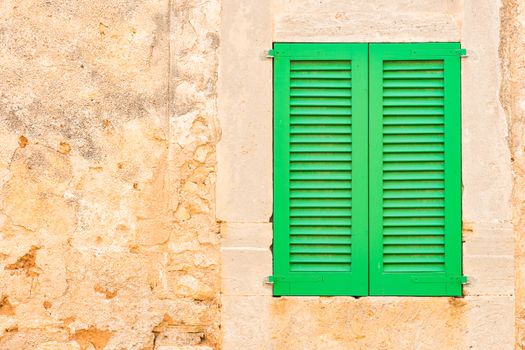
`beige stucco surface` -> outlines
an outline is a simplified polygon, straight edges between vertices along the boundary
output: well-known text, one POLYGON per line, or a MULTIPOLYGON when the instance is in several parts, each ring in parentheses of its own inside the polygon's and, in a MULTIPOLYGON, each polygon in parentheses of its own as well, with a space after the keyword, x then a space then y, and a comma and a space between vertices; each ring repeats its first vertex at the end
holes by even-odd
POLYGON ((219 67, 219 118, 223 135, 218 148, 217 206, 219 218, 222 222, 222 324, 224 349, 471 349, 488 350, 513 349, 515 340, 514 261, 514 233, 511 221, 511 196, 512 184, 510 155, 507 141, 508 123, 499 98, 499 87, 501 79, 499 50, 500 40, 500 4, 495 1, 369 1, 365 2, 307 1, 241 2, 224 0, 221 29, 222 44, 219 67), (463 298, 337 298, 271 297, 271 287, 261 282, 272 270, 271 244, 272 230, 269 214, 272 205, 271 188, 272 127, 271 100, 271 61, 260 54, 277 42, 397 42, 460 41, 470 54, 462 60, 462 122, 464 254, 463 267, 470 280, 463 298), (239 67, 254 68, 245 74, 239 74, 239 67), (251 132, 255 124, 260 130, 256 133, 251 132))

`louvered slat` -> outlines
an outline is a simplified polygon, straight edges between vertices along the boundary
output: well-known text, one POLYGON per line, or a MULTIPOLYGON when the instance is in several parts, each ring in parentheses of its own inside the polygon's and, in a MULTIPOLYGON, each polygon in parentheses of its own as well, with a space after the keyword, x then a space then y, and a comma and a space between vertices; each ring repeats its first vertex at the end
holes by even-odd
POLYGON ((351 142, 352 128, 351 89, 352 67, 351 61, 324 62, 320 61, 291 61, 290 115, 291 119, 290 178, 290 197, 293 201, 301 198, 304 202, 292 202, 290 208, 290 222, 292 234, 290 244, 290 271, 351 271, 351 237, 352 215, 351 210, 352 186, 351 175, 352 163, 351 142), (320 236, 320 234, 337 232, 337 235, 320 236), (303 244, 298 244, 294 239, 301 238, 303 244), (305 149, 306 143, 313 143, 312 147, 305 149), (316 232, 315 236, 306 235, 310 232, 316 232), (319 87, 327 87, 320 93, 319 87), (308 208, 304 205, 310 199, 308 208), (341 207, 342 200, 347 204, 341 207), (302 153, 297 153, 300 148, 302 153))
MULTIPOLYGON (((403 89, 411 87, 434 87, 433 93, 437 96, 444 96, 444 61, 383 61, 383 86, 389 96, 383 99, 383 134, 398 137, 399 142, 392 146, 388 138, 383 146, 383 228, 396 227, 396 235, 403 237, 403 233, 430 227, 434 229, 434 235, 443 240, 444 234, 444 209, 400 206, 391 209, 386 201, 392 198, 402 198, 405 202, 410 198, 416 198, 421 202, 441 197, 444 190, 444 174, 441 169, 444 161, 444 149, 441 143, 431 144, 403 143, 401 139, 423 134, 425 137, 439 139, 444 132, 444 100, 440 97, 421 97, 421 93, 402 93, 403 89)), ((444 271, 444 244, 436 244, 430 249, 428 245, 419 245, 412 237, 411 241, 399 240, 395 247, 388 242, 383 241, 383 264, 385 272, 414 272, 427 270, 426 264, 432 264, 431 271, 444 271)))
POLYGON ((459 48, 459 43, 429 43, 425 44, 370 44, 370 150, 370 222, 370 295, 461 296, 461 232, 460 99, 460 57, 452 54, 459 48))

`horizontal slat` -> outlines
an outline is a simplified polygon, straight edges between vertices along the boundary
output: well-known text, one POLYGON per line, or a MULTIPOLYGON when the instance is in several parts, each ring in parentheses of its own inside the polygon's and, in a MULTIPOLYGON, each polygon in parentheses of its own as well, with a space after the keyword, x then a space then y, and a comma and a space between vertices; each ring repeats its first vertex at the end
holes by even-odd
POLYGON ((418 255, 384 254, 383 257, 383 261, 385 265, 391 263, 414 263, 412 264, 421 263, 421 264, 428 263, 440 263, 444 262, 444 255, 438 254, 428 254, 426 255, 422 254, 418 255))
POLYGON ((290 91, 290 97, 298 97, 300 96, 305 97, 351 97, 352 93, 351 88, 328 89, 316 88, 292 88, 290 91))
POLYGON ((383 133, 386 134, 442 134, 444 131, 444 125, 415 125, 399 126, 385 125, 383 128, 383 133))
POLYGON ((412 272, 440 272, 444 271, 444 263, 432 263, 420 264, 400 263, 394 264, 396 263, 388 263, 390 264, 385 264, 384 268, 384 272, 390 273, 391 272, 405 272, 403 273, 412 272))
POLYGON ((386 208, 444 208, 444 199, 383 199, 383 207, 386 208))
POLYGON ((385 97, 383 100, 383 106, 444 106, 444 99, 441 97, 419 97, 411 96, 409 97, 385 97))
POLYGON ((399 126, 406 125, 440 125, 444 124, 444 117, 440 116, 383 116, 383 125, 401 125, 399 126))
POLYGON ((290 63, 291 70, 321 70, 319 69, 326 70, 340 70, 351 69, 351 60, 291 60, 290 63))
POLYGON ((290 235, 290 244, 316 245, 319 244, 344 245, 351 246, 351 236, 349 235, 343 236, 339 235, 330 235, 327 234, 323 235, 290 235))
POLYGON ((440 170, 440 171, 444 170, 444 166, 443 162, 398 162, 394 163, 385 163, 383 171, 421 171, 440 170))
POLYGON ((385 227, 383 230, 383 234, 386 236, 418 236, 422 235, 433 236, 440 236, 444 235, 444 230, 443 226, 436 226, 432 227, 385 227))
POLYGON ((328 161, 323 162, 319 161, 310 162, 302 161, 292 161, 290 164, 290 171, 317 171, 340 170, 345 170, 349 171, 353 168, 351 162, 332 161, 328 162, 328 161))
POLYGON ((429 198, 444 198, 444 191, 439 189, 425 190, 419 189, 403 190, 399 190, 385 189, 383 192, 383 199, 407 199, 414 198, 414 199, 418 198, 422 199, 429 198))
POLYGON ((290 151, 293 152, 352 152, 352 146, 350 142, 340 143, 324 143, 320 144, 304 143, 299 143, 295 142, 290 145, 290 151))
POLYGON ((444 236, 440 235, 433 236, 417 235, 412 235, 408 236, 383 236, 383 245, 387 246, 390 245, 409 245, 413 244, 420 245, 443 245, 445 241, 444 240, 444 236))
POLYGON ((425 88, 429 87, 442 88, 444 85, 444 79, 383 79, 383 87, 386 88, 425 88))
POLYGON ((343 208, 290 208, 290 216, 293 217, 346 217, 351 218, 352 213, 351 209, 343 208))
POLYGON ((436 69, 438 70, 387 70, 383 72, 383 79, 422 79, 443 78, 444 74, 443 70, 436 69))
POLYGON ((383 71, 398 70, 428 70, 443 69, 445 63, 441 60, 404 60, 406 61, 400 60, 387 60, 383 62, 383 71))
POLYGON ((300 134, 292 134, 290 137, 290 141, 293 143, 351 143, 352 139, 351 140, 351 135, 322 135, 300 134))
POLYGON ((300 254, 296 253, 290 255, 290 262, 293 263, 297 262, 302 263, 351 263, 351 254, 300 254))
POLYGON ((412 218, 423 217, 444 217, 444 208, 412 208, 410 209, 383 209, 383 217, 401 218, 406 217, 412 218))
POLYGON ((352 188, 352 184, 351 181, 341 180, 292 180, 290 183, 290 189, 346 189, 348 190, 352 188))
POLYGON ((318 263, 314 264, 300 263, 295 262, 290 265, 290 270, 293 272, 347 272, 351 271, 351 262, 345 263, 318 263))
POLYGON ((389 227, 395 226, 400 227, 404 226, 411 227, 416 227, 439 226, 444 226, 444 217, 420 217, 394 218, 384 217, 383 220, 383 227, 389 227))
POLYGON ((350 208, 352 204, 351 199, 345 198, 313 199, 306 198, 304 199, 291 199, 290 204, 292 208, 307 208, 311 207, 320 208, 350 208))
POLYGON ((346 226, 351 227, 351 218, 327 217, 290 217, 290 225, 297 226, 325 226, 329 225, 340 226, 346 226))
POLYGON ((352 118, 350 115, 338 116, 314 115, 315 116, 309 115, 295 115, 290 117, 290 125, 308 125, 312 124, 335 125, 352 125, 352 118))
POLYGON ((291 97, 290 102, 290 106, 335 106, 350 107, 352 104, 352 100, 349 98, 327 97, 322 98, 320 97, 291 97))
POLYGON ((352 152, 339 152, 335 153, 323 152, 303 152, 299 153, 293 152, 290 155, 290 160, 293 161, 342 161, 351 162, 352 156, 352 152))
POLYGON ((311 190, 307 190, 291 189, 290 192, 290 198, 335 198, 351 198, 352 190, 327 189, 311 190))
POLYGON ((329 79, 351 79, 352 75, 351 70, 293 70, 289 73, 291 78, 303 78, 310 79, 314 78, 329 79))
POLYGON ((290 107, 290 115, 319 115, 336 116, 334 115, 348 116, 352 114, 352 107, 343 107, 311 106, 303 107, 297 106, 299 107, 290 107))
POLYGON ((292 125, 290 128, 290 132, 293 134, 352 134, 352 127, 349 125, 292 125))
POLYGON ((441 180, 444 178, 444 171, 385 171, 383 175, 383 180, 441 180))
POLYGON ((419 144, 415 143, 402 144, 396 143, 398 144, 385 144, 383 147, 383 153, 393 153, 397 152, 401 153, 410 152, 444 152, 444 143, 423 143, 419 144))
POLYGON ((444 245, 423 245, 415 244, 411 245, 407 244, 401 244, 399 245, 385 245, 383 249, 383 254, 444 254, 445 252, 444 245))
POLYGON ((291 244, 290 249, 290 253, 295 254, 340 254, 351 255, 351 245, 330 245, 326 244, 318 245, 309 245, 291 244))
POLYGON ((390 107, 386 105, 383 109, 383 115, 406 116, 413 115, 417 115, 421 116, 426 115, 438 116, 444 114, 444 108, 435 106, 422 106, 424 107, 416 106, 394 106, 390 107))
POLYGON ((398 88, 383 88, 383 97, 406 97, 410 98, 417 97, 444 97, 444 88, 417 88, 419 89, 407 88, 400 89, 398 88))
POLYGON ((397 190, 418 189, 418 190, 425 189, 444 189, 444 180, 413 180, 409 181, 389 180, 385 180, 382 187, 386 190, 392 189, 393 190, 397 190))
POLYGON ((351 171, 300 171, 298 172, 290 172, 290 180, 348 180, 351 176, 351 171))
POLYGON ((290 79, 290 87, 293 88, 352 88, 352 81, 349 79, 290 79))
POLYGON ((424 153, 423 152, 419 153, 384 153, 383 158, 383 162, 439 162, 444 161, 444 153, 440 152, 428 152, 424 153))
POLYGON ((334 225, 326 225, 322 226, 311 227, 307 226, 290 226, 290 235, 312 235, 316 236, 323 235, 328 235, 347 236, 351 235, 351 228, 347 225, 336 226, 334 225))
POLYGON ((419 144, 424 143, 444 143, 444 138, 443 134, 432 134, 420 135, 416 134, 400 135, 396 135, 393 134, 389 135, 383 135, 383 144, 389 144, 404 143, 402 144, 417 143, 419 144))

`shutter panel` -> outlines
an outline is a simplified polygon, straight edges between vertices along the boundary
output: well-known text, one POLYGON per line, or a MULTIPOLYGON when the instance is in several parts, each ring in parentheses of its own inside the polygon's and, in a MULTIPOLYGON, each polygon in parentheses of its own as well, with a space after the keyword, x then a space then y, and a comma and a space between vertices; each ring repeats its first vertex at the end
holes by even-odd
POLYGON ((368 103, 367 98, 368 68, 368 44, 275 44, 274 53, 274 295, 368 295, 368 236, 367 143, 368 103))
POLYGON ((370 169, 370 295, 461 296, 461 183, 460 146, 460 62, 458 43, 431 43, 427 44, 370 44, 370 169))

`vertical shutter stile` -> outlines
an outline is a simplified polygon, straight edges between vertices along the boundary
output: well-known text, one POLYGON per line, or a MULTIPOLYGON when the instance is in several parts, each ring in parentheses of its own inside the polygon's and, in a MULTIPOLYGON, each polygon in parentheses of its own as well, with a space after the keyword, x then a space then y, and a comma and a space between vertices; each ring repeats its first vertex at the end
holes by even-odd
POLYGON ((461 295, 461 226, 460 105, 459 56, 448 54, 460 46, 456 43, 436 43, 432 44, 370 44, 370 269, 370 295, 461 295))
POLYGON ((274 115, 275 161, 274 186, 274 295, 368 295, 367 178, 367 44, 275 44, 274 53, 274 115), (355 203, 365 204, 356 207, 355 203))

